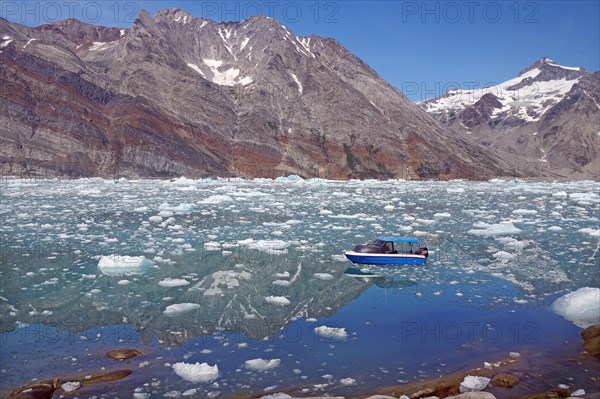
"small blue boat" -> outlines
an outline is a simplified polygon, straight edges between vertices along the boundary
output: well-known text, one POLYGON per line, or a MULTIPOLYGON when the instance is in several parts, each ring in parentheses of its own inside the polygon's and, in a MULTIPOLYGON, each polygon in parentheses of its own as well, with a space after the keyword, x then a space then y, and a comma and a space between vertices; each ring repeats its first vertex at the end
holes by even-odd
POLYGON ((411 264, 420 265, 424 264, 428 256, 428 249, 425 247, 419 247, 419 240, 411 237, 379 237, 376 239, 357 246, 353 250, 343 253, 352 263, 367 264, 385 265, 394 264, 411 264))

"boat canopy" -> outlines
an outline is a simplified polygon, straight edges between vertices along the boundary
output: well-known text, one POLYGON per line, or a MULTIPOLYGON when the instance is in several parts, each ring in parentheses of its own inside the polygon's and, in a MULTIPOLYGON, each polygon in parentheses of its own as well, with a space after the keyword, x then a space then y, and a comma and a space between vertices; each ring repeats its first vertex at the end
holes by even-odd
POLYGON ((376 239, 383 241, 389 241, 399 243, 419 243, 419 240, 415 238, 411 237, 379 237, 376 239))

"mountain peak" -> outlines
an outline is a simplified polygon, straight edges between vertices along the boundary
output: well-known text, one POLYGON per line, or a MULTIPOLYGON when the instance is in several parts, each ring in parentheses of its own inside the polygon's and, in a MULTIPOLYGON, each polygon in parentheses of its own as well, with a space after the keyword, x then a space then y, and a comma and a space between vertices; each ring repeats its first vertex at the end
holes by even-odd
POLYGON ((545 56, 539 59, 525 69, 520 72, 518 76, 520 76, 535 69, 537 69, 543 72, 545 71, 548 72, 552 71, 557 72, 560 74, 586 73, 585 69, 580 67, 576 67, 564 66, 557 63, 553 60, 545 56), (563 70, 559 71, 556 70, 563 70), (569 71, 571 72, 564 72, 569 71))
POLYGON ((166 9, 162 9, 158 11, 154 18, 155 22, 159 23, 160 22, 176 22, 185 24, 190 23, 194 19, 192 15, 187 12, 182 10, 178 8, 168 8, 166 9))
POLYGON ((138 14, 138 16, 136 22, 138 21, 145 25, 148 25, 148 23, 153 23, 153 20, 150 14, 143 8, 141 8, 138 14))

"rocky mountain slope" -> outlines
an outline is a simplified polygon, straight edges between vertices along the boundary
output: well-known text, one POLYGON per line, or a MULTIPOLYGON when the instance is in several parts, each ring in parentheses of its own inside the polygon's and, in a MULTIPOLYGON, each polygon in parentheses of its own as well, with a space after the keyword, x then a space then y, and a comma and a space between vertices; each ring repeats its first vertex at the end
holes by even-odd
POLYGON ((418 104, 439 121, 459 132, 464 137, 469 137, 490 148, 500 151, 505 159, 516 165, 520 175, 533 176, 588 178, 600 179, 600 71, 592 74, 581 68, 562 66, 550 59, 544 57, 525 69, 515 78, 494 86, 473 90, 452 90, 441 97, 418 104))
POLYGON ((166 9, 152 17, 144 10, 129 29, 99 27, 72 20, 31 28, 0 19, 0 85, 4 88, 0 108, 0 160, 3 174, 152 177, 244 176, 248 177, 296 174, 306 177, 346 178, 357 177, 394 178, 418 178, 487 177, 513 173, 505 162, 490 151, 438 123, 333 39, 297 36, 275 20, 265 17, 253 17, 237 23, 221 23, 199 18, 177 9, 166 9))

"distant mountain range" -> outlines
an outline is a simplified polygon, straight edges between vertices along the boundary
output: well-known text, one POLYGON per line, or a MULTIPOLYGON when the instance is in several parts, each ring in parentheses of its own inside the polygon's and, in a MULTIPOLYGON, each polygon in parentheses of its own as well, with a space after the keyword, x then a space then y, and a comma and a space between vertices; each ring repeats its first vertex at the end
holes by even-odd
POLYGON ((220 23, 196 17, 178 9, 164 9, 152 17, 143 9, 130 29, 95 26, 73 19, 32 28, 0 19, 0 84, 3 88, 0 109, 0 164, 2 175, 137 177, 217 176, 268 177, 291 174, 307 177, 342 178, 487 178, 495 176, 519 176, 525 171, 536 177, 598 178, 598 108, 599 98, 598 75, 558 66, 543 58, 497 94, 473 93, 473 102, 462 92, 452 92, 443 97, 416 105, 335 40, 317 36, 299 37, 269 17, 251 17, 244 21, 220 23), (526 106, 510 96, 516 92, 533 96, 526 106), (526 89, 533 84, 543 87, 542 91, 526 89))
POLYGON ((501 152, 504 159, 512 163, 521 165, 523 176, 536 176, 582 178, 600 178, 600 72, 590 74, 581 68, 562 66, 545 57, 533 63, 515 78, 495 86, 474 90, 452 90, 441 97, 418 104, 437 120, 459 132, 463 137, 467 137, 487 147, 501 152))

